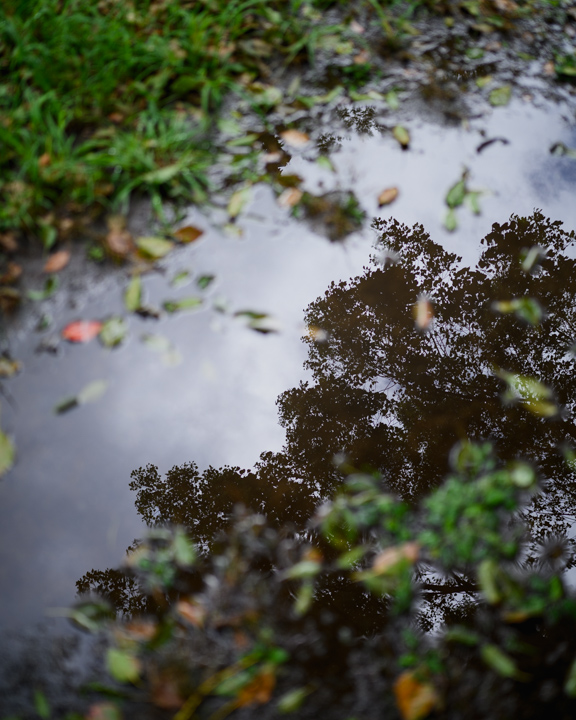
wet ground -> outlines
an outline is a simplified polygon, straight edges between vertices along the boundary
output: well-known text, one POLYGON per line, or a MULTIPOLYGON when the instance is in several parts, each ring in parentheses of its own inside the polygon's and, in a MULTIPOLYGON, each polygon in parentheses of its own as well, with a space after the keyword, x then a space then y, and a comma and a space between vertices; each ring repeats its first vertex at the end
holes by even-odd
MULTIPOLYGON (((225 211, 191 211, 179 224, 201 227, 205 234, 193 245, 176 249, 143 278, 146 304, 158 308, 165 301, 195 295, 204 301, 199 308, 149 319, 127 314, 122 297, 129 277, 125 269, 98 266, 86 259, 81 245, 74 248, 72 263, 61 275, 61 288, 51 299, 26 305, 8 325, 3 343, 23 367, 21 374, 3 382, 2 428, 15 439, 18 460, 0 485, 0 629, 5 636, 19 635, 48 616, 57 616, 74 601, 77 581, 88 571, 120 566, 127 547, 146 532, 129 487, 132 472, 151 463, 162 473, 192 460, 201 470, 229 465, 252 469, 262 453, 281 451, 286 433, 278 423, 277 396, 311 377, 306 361, 304 310, 334 283, 359 277, 373 252, 378 232, 369 226, 372 218, 393 218, 410 226, 420 222, 435 243, 461 257, 464 265, 474 266, 481 252, 480 242, 495 223, 505 223, 511 215, 530 216, 536 208, 569 231, 576 228, 576 160, 549 152, 555 144, 576 148, 575 101, 568 89, 552 99, 538 63, 515 81, 512 101, 505 108, 474 100, 459 119, 445 113, 452 101, 407 96, 401 120, 411 136, 406 150, 391 135, 389 110, 385 101, 333 102, 302 128, 312 141, 300 150, 285 146, 290 158, 280 173, 303 176, 302 190, 315 194, 353 190, 367 217, 362 228, 342 242, 329 242, 320 225, 293 218, 289 208, 280 207, 270 187, 259 183, 231 228, 225 211), (114 314, 128 317, 129 335, 119 348, 105 349, 96 340, 81 346, 60 340, 61 329, 74 319, 101 320, 114 314), (467 169, 468 190, 479 191, 480 215, 464 205, 455 209, 459 227, 452 233, 445 230, 446 194, 467 169), (107 381, 106 392, 94 402, 55 415, 57 404, 97 379, 107 381), (265 334, 249 326, 249 316, 234 316, 239 310, 266 313, 265 334), (377 196, 388 187, 398 187, 398 199, 379 209, 377 196), (166 337, 172 347, 156 350, 141 339, 150 334, 166 337), (327 149, 333 169, 317 164, 319 143, 327 149), (190 273, 185 285, 173 287, 172 280, 185 269, 190 273), (211 274, 216 278, 204 289, 198 288, 197 279, 211 274), (45 314, 51 317, 49 328, 37 330, 45 314)), ((132 211, 130 226, 134 234, 152 234, 148 210, 143 204, 132 211)), ((42 258, 28 259, 28 286, 40 287, 42 258)), ((53 621, 56 629, 68 623, 62 618, 53 621)), ((499 83, 508 80, 504 67, 499 83)))

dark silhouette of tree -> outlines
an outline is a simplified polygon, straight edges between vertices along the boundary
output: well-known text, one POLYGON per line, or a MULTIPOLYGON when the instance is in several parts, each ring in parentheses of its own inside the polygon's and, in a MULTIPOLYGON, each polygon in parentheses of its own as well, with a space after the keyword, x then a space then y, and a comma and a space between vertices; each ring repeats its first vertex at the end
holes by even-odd
POLYGON ((191 462, 171 469, 164 479, 153 464, 133 472, 130 486, 136 493, 136 508, 148 525, 183 524, 206 550, 217 531, 228 524, 237 503, 263 514, 277 528, 287 524, 302 529, 320 501, 332 495, 344 477, 333 458, 340 453, 351 466, 380 471, 384 484, 404 499, 414 503, 440 484, 447 471, 450 451, 458 440, 492 440, 501 459, 527 458, 539 469, 543 491, 525 514, 538 540, 565 535, 575 516, 576 474, 566 463, 559 448, 576 445, 573 413, 576 400, 576 366, 570 349, 576 338, 576 286, 575 235, 536 211, 530 218, 513 217, 506 223, 494 226, 483 242, 483 252, 476 268, 461 267, 460 259, 433 242, 422 226, 407 227, 394 220, 373 222, 379 236, 375 255, 359 277, 333 284, 306 311, 308 358, 306 365, 313 378, 282 394, 278 400, 280 422, 286 430, 286 445, 280 453, 264 453, 252 471, 231 467, 201 471, 191 462), (506 387, 503 372, 534 378, 553 389, 559 412, 552 418, 531 411, 529 395, 502 403, 506 387), (494 312, 493 301, 510 301, 531 297, 546 310, 541 322, 531 326, 512 313, 494 312), (433 319, 425 330, 416 327, 412 308, 424 297, 433 307, 433 319), (540 262, 525 270, 520 259, 531 248, 541 248, 540 262))

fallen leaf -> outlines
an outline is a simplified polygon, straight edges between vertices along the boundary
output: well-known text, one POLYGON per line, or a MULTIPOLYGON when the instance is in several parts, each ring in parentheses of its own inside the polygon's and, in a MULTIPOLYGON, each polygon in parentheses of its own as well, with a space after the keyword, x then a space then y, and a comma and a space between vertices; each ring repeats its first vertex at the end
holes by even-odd
POLYGON ((353 57, 353 64, 365 64, 369 62, 370 56, 369 52, 365 49, 364 49, 353 57))
POLYGON ((184 310, 194 309, 202 305, 202 299, 194 296, 172 301, 166 301, 163 303, 163 307, 167 312, 172 313, 184 310))
POLYGON ((359 23, 355 20, 352 20, 349 27, 351 31, 357 34, 362 34, 365 32, 365 28, 359 23))
POLYGON ((456 214, 452 208, 450 208, 447 213, 445 217, 444 224, 445 228, 450 232, 454 231, 458 225, 456 214))
POLYGON ((62 338, 74 343, 85 343, 95 338, 101 331, 103 323, 99 321, 88 321, 82 320, 70 323, 63 329, 61 334, 62 338))
POLYGON ((14 262, 8 262, 6 267, 6 271, 0 278, 0 284, 13 284, 18 280, 22 273, 22 267, 14 262))
POLYGON ((7 435, 0 430, 0 476, 6 473, 13 465, 15 457, 15 448, 13 443, 7 435))
POLYGON ((297 188, 288 188, 283 191, 277 200, 279 206, 285 208, 291 208, 298 204, 302 198, 303 192, 297 188))
POLYGON ((11 377, 20 371, 22 365, 19 361, 13 360, 5 356, 0 356, 0 377, 11 377))
POLYGON ((188 284, 190 281, 190 271, 183 270, 176 274, 171 281, 171 285, 174 287, 179 287, 188 284))
POLYGON ((265 704, 269 702, 276 683, 276 678, 274 673, 269 671, 262 671, 252 681, 238 692, 237 701, 237 705, 240 707, 256 704, 265 704))
POLYGON ((40 168, 44 168, 51 164, 51 157, 49 153, 45 153, 40 156, 38 160, 38 164, 40 168))
POLYGON ((203 627, 206 615, 206 611, 204 607, 196 603, 193 603, 186 600, 182 600, 177 603, 176 610, 187 622, 196 627, 203 627))
POLYGON ((136 240, 136 245, 141 255, 148 259, 157 260, 162 258, 168 254, 173 249, 174 245, 172 241, 159 237, 150 236, 148 237, 141 237, 136 240))
POLYGON ((432 321, 434 316, 434 312, 432 304, 426 297, 422 297, 415 304, 413 310, 416 327, 420 330, 426 330, 432 321))
POLYGON ((5 251, 9 253, 15 253, 18 249, 18 244, 15 233, 11 232, 4 233, 0 233, 0 247, 5 251))
POLYGON ((108 231, 104 243, 106 248, 111 255, 120 259, 125 259, 134 249, 134 245, 132 235, 126 228, 126 219, 121 216, 112 216, 107 219, 108 231))
POLYGON ((128 326, 125 320, 120 317, 111 317, 104 322, 99 334, 99 341, 106 347, 115 347, 121 343, 126 337, 128 330, 128 326))
POLYGON ((402 126, 398 125, 393 128, 393 136, 401 146, 403 149, 407 149, 410 143, 410 136, 408 130, 402 126))
POLYGON ((234 313, 234 317, 244 318, 247 322, 248 327, 263 334, 278 332, 281 328, 279 321, 265 313, 261 313, 247 310, 245 311, 238 311, 234 313))
POLYGON ((418 543, 414 542, 408 542, 401 545, 387 548, 379 553, 375 558, 373 564, 373 571, 384 574, 390 570, 395 568, 403 561, 413 564, 418 560, 420 547, 418 543))
POLYGON ((178 679, 173 677, 168 670, 167 672, 156 674, 151 678, 151 683, 150 698, 153 705, 166 710, 177 710, 181 708, 184 703, 186 698, 182 695, 178 679))
POLYGON ((58 403, 53 410, 57 414, 63 414, 81 405, 94 402, 101 398, 107 389, 108 385, 107 381, 101 380, 97 380, 89 383, 75 396, 66 398, 58 403))
POLYGON ((244 207, 249 201, 251 197, 251 189, 249 186, 240 189, 233 193, 228 204, 228 214, 231 219, 236 218, 240 213, 244 207))
POLYGON ((71 255, 69 250, 62 250, 52 254, 44 265, 43 272, 48 273, 55 273, 61 271, 69 263, 71 255))
POLYGON ((506 85, 499 87, 492 90, 489 95, 489 100, 490 104, 494 107, 505 106, 509 104, 512 94, 512 89, 510 85, 506 85))
POLYGON ((141 670, 141 664, 138 658, 131 653, 111 647, 107 652, 106 659, 106 664, 110 673, 118 682, 125 683, 137 683, 139 679, 141 670))
POLYGON ((433 686, 429 683, 418 680, 414 671, 406 671, 399 676, 394 685, 394 691, 397 705, 404 720, 421 720, 427 716, 439 703, 439 698, 433 686))
POLYGON ((172 367, 182 363, 182 357, 180 353, 167 338, 161 335, 149 334, 145 334, 141 336, 141 341, 152 350, 161 354, 162 362, 167 366, 172 367))
POLYGON ((280 133, 280 137, 283 139, 286 144, 291 146, 295 148, 302 148, 306 146, 310 141, 310 137, 306 133, 299 131, 295 129, 290 129, 280 133))
POLYGON ((204 231, 200 229, 193 226, 187 226, 182 228, 181 228, 172 233, 173 235, 179 242, 187 244, 195 241, 204 234, 204 231))
POLYGON ((203 290, 207 288, 215 280, 215 276, 207 274, 201 276, 197 279, 196 283, 199 288, 203 290))
POLYGON ((378 197, 378 203, 379 207, 390 204, 395 201, 398 196, 399 192, 397 187, 389 187, 382 191, 378 197))
POLYGON ((42 301, 52 296, 59 286, 58 278, 52 274, 46 279, 43 290, 28 290, 26 294, 28 298, 34 301, 42 301))
POLYGON ((104 702, 91 705, 85 718, 85 720, 122 720, 122 714, 119 708, 113 702, 104 702))
POLYGON ((142 285, 140 275, 135 275, 130 281, 124 295, 124 302, 126 309, 130 312, 136 312, 141 307, 142 301, 142 285))

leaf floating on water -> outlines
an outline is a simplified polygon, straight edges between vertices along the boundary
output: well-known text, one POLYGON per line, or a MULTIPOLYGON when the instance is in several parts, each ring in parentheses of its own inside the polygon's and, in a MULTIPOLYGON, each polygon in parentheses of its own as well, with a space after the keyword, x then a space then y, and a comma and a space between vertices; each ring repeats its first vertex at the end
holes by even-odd
POLYGON ((279 332, 281 328, 279 321, 268 314, 247 310, 243 311, 236 311, 233 316, 245 319, 249 328, 261 333, 264 334, 279 332))
POLYGON ((233 219, 237 217, 245 206, 249 201, 251 197, 251 187, 247 186, 233 193, 228 204, 228 214, 231 219, 233 219))
POLYGON ((45 284, 43 290, 27 290, 27 297, 34 301, 41 301, 47 299, 52 296, 59 286, 59 282, 57 276, 51 275, 46 279, 45 284))
POLYGON ((182 228, 181 228, 172 233, 175 238, 181 243, 188 244, 194 242, 200 238, 204 233, 204 231, 194 226, 187 226, 182 228))
POLYGON ((0 430, 0 477, 13 467, 15 456, 15 448, 13 443, 9 437, 5 433, 0 430))
POLYGON ((427 330, 434 317, 434 313, 432 304, 428 298, 421 297, 414 306, 414 315, 416 326, 419 330, 427 330))
POLYGON ((494 302, 492 307, 497 312, 504 314, 514 313, 520 319, 532 325, 538 325, 543 319, 545 315, 544 310, 540 304, 536 299, 524 297, 506 301, 494 302))
POLYGON ((512 93, 512 89, 510 85, 505 85, 500 87, 496 88, 490 92, 489 97, 489 102, 493 107, 506 106, 510 101, 512 93))
POLYGON ((170 284, 174 287, 179 287, 186 284, 190 282, 190 272, 185 270, 181 271, 174 276, 170 284))
POLYGON ((63 414, 76 407, 99 400, 106 391, 108 386, 108 382, 103 380, 96 380, 88 384, 74 397, 70 397, 63 400, 55 406, 54 411, 57 414, 63 414))
POLYGON ((423 720, 439 703, 439 698, 433 686, 429 683, 418 679, 416 673, 412 671, 406 671, 399 676, 394 685, 394 693, 396 698, 396 702, 402 716, 403 720, 423 720))
POLYGON ((39 690, 34 690, 34 704, 36 712, 43 720, 48 720, 51 715, 51 709, 47 699, 43 692, 39 690))
POLYGON ((62 338, 70 342, 77 343, 85 343, 95 338, 101 331, 103 323, 99 321, 76 321, 67 325, 62 331, 62 338))
POLYGON ((453 209, 459 206, 463 203, 467 193, 466 183, 467 177, 467 173, 465 170, 461 179, 451 186, 446 195, 445 201, 449 208, 453 209))
POLYGON ((197 279, 196 283, 199 288, 203 290, 210 286, 215 279, 214 275, 207 274, 201 276, 197 279))
POLYGON ((327 155, 322 154, 318 156, 316 162, 318 166, 329 171, 333 173, 336 172, 334 165, 331 160, 327 155))
POLYGON ((131 280, 125 292, 124 301, 126 309, 130 312, 135 312, 140 308, 142 301, 142 285, 140 275, 135 275, 131 280))
POLYGON ((390 110, 394 111, 399 109, 400 103, 397 92, 395 90, 391 90, 385 94, 385 99, 387 104, 390 110))
POLYGON ((100 342, 106 347, 115 347, 121 343, 126 337, 128 330, 128 326, 125 320, 120 317, 112 317, 105 321, 99 334, 100 342))
POLYGON ((290 129, 280 133, 280 136, 285 143, 290 146, 296 148, 302 148, 309 144, 311 138, 306 133, 299 131, 295 129, 290 129))
POLYGON ((408 130, 402 126, 398 125, 393 128, 393 136, 401 146, 404 149, 408 149, 410 142, 410 136, 408 130))
POLYGON ((173 249, 174 245, 172 241, 159 237, 152 236, 148 237, 141 237, 136 240, 136 245, 140 253, 147 259, 156 260, 163 258, 173 249))
POLYGON ((303 192, 297 188, 288 188, 284 190, 277 200, 279 206, 285 208, 293 208, 299 203, 303 196, 303 192))
POLYGON ((12 360, 5 356, 0 356, 0 377, 4 377, 6 378, 11 377, 19 372, 22 366, 21 362, 16 360, 12 360))
POLYGON ((481 652, 482 658, 487 665, 496 672, 503 677, 513 678, 519 680, 524 680, 529 679, 527 675, 519 671, 514 660, 507 655, 498 646, 491 644, 487 644, 482 647, 481 652))
POLYGON ((172 301, 166 301, 163 303, 163 307, 167 312, 172 313, 185 310, 195 309, 202 305, 202 299, 194 296, 172 301))
POLYGON ((559 408, 555 401, 553 390, 535 378, 518 374, 495 368, 493 373, 507 384, 507 388, 502 397, 505 403, 519 403, 535 415, 546 418, 551 418, 558 414, 559 408))
POLYGON ((107 219, 108 233, 105 239, 104 244, 109 253, 119 259, 125 259, 134 249, 134 245, 132 235, 126 228, 126 219, 121 216, 112 216, 107 219))
POLYGON ((180 353, 166 337, 161 335, 146 334, 141 337, 142 342, 151 350, 160 354, 161 354, 163 363, 168 366, 176 366, 182 362, 182 357, 180 353))
POLYGON ((43 269, 43 273, 54 273, 58 272, 68 265, 71 255, 69 250, 61 250, 51 255, 46 262, 43 269))
POLYGON ((399 191, 397 187, 389 187, 382 191, 378 197, 378 203, 379 207, 381 207, 390 204, 395 201, 399 194, 399 191))
POLYGON ((568 146, 561 142, 557 142, 551 146, 550 151, 551 154, 557 156, 565 156, 571 158, 576 159, 576 149, 568 146))

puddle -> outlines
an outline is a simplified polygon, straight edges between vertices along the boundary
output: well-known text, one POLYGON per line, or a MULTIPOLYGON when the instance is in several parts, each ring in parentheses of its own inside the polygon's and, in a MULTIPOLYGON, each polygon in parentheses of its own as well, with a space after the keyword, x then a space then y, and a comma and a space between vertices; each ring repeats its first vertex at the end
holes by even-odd
MULTIPOLYGON (((506 223, 511 215, 530 217, 536 208, 569 231, 576 228, 576 161, 549 154, 554 142, 576 147, 573 109, 539 100, 535 103, 515 99, 508 108, 494 110, 462 127, 442 127, 422 117, 407 118, 411 148, 404 152, 390 134, 375 127, 387 121, 379 109, 358 114, 362 121, 343 111, 324 134, 335 173, 296 151, 283 171, 304 177, 302 189, 317 195, 352 188, 369 221, 344 243, 332 243, 278 205, 269 186, 259 186, 237 221, 242 237, 231 236, 220 228, 218 212, 210 219, 193 211, 186 220, 207 230, 194 246, 177 250, 160 264, 163 271, 143 276, 147 304, 157 307, 165 300, 197 295, 204 299, 202 308, 157 320, 129 316, 129 337, 119 349, 105 350, 95 341, 82 347, 59 343, 56 354, 35 352, 41 338, 58 333, 68 322, 125 313, 122 296, 128 279, 122 270, 107 278, 79 259, 74 281, 88 286, 87 294, 65 285, 59 300, 44 305, 53 313, 54 325, 45 333, 29 332, 44 307, 31 310, 23 320, 26 331, 12 333, 10 353, 24 364, 23 373, 5 383, 7 397, 2 403, 2 427, 15 437, 18 455, 15 467, 0 483, 0 624, 3 632, 26 628, 57 608, 67 608, 75 597, 77 581, 89 571, 120 566, 127 547, 146 532, 129 485, 132 472, 152 464, 162 477, 172 467, 194 462, 201 472, 210 467, 253 468, 262 453, 279 453, 288 441, 288 467, 313 470, 313 489, 302 516, 336 479, 330 459, 338 450, 355 448, 356 460, 377 466, 391 438, 365 431, 386 415, 377 407, 383 396, 366 397, 364 391, 388 393, 404 381, 412 386, 421 375, 427 377, 433 403, 433 384, 450 383, 425 362, 418 371, 416 347, 406 376, 383 384, 378 375, 379 350, 368 343, 371 321, 380 344, 396 337, 400 343, 395 360, 401 370, 404 338, 392 322, 378 325, 393 295, 394 269, 376 269, 373 279, 361 280, 379 234, 368 219, 392 217, 409 226, 419 222, 438 248, 434 251, 424 235, 411 237, 412 257, 429 272, 444 250, 462 257, 464 265, 475 266, 483 249, 480 243, 495 222, 506 223), (467 168, 469 189, 480 191, 480 216, 464 206, 456 208, 458 230, 446 232, 444 197, 467 168), (55 404, 99 378, 108 381, 107 391, 100 400, 56 417, 55 404), (312 368, 303 366, 308 358, 305 323, 317 326, 342 343, 331 370, 323 366, 326 344, 313 345, 312 368), (145 332, 166 336, 181 356, 181 363, 170 366, 140 341, 145 332), (233 314, 245 310, 269 314, 278 324, 281 332, 261 334, 233 314), (392 205, 378 209, 378 196, 386 187, 398 187, 399 197, 392 205), (191 272, 191 283, 176 290, 169 282, 185 268, 191 272), (324 390, 315 394, 293 389, 314 376, 324 390), (354 393, 346 397, 346 372, 347 363, 355 367, 354 393), (201 275, 215 275, 215 281, 202 291, 194 283, 201 275), (286 417, 283 428, 278 422, 279 407, 286 417), (493 137, 506 139, 483 147, 493 137)), ((458 415, 451 403, 427 420, 416 402, 413 433, 426 435, 426 421, 433 428, 458 415)), ((445 457, 455 438, 466 431, 466 421, 447 432, 439 454, 445 457)), ((563 282, 572 283, 571 247, 557 271, 563 282)), ((445 270, 443 292, 454 292, 454 270, 445 270)), ((574 505, 564 498, 562 510, 570 522, 574 505)), ((525 427, 526 455, 532 455, 530 428, 525 427)), ((397 478, 406 477, 406 467, 396 463, 397 478)), ((555 424, 555 431, 574 434, 567 425, 555 424)), ((430 287, 428 292, 443 302, 441 290, 430 287)), ((390 428, 399 428, 402 418, 390 418, 390 428)), ((555 387, 563 403, 569 402, 562 387, 555 387)), ((489 281, 476 294, 485 298, 489 281)), ((413 302, 418 294, 414 288, 406 302, 413 302)), ((417 497, 416 485, 406 496, 417 497)))

